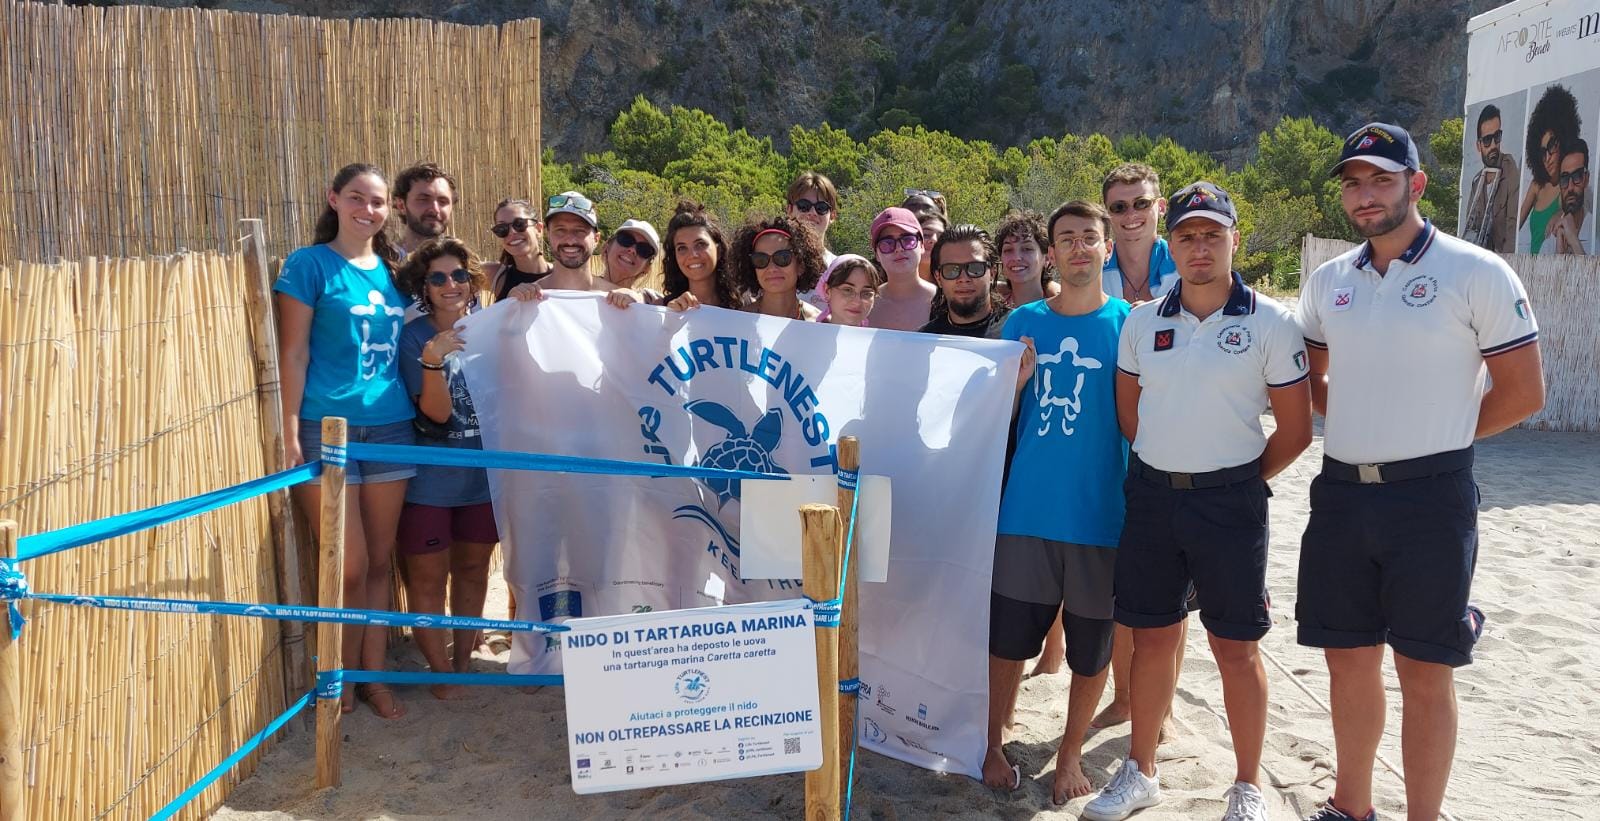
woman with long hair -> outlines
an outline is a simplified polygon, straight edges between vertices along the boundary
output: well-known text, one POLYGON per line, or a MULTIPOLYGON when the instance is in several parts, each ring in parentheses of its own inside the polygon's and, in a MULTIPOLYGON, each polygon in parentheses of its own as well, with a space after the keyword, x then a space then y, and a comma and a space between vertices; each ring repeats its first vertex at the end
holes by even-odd
POLYGON ((543 225, 530 201, 517 198, 507 198, 498 204, 494 213, 494 221, 489 230, 501 243, 502 251, 499 261, 484 266, 484 272, 496 300, 505 299, 513 288, 521 284, 537 282, 550 272, 551 264, 543 254, 543 225))
POLYGON ((1529 229, 1529 252, 1538 255, 1562 208, 1558 180, 1561 155, 1579 140, 1581 122, 1576 99, 1570 90, 1560 85, 1551 85, 1543 93, 1530 115, 1525 146, 1525 159, 1531 180, 1519 210, 1519 229, 1525 222, 1529 229))
MULTIPOLYGON (((401 369, 407 391, 419 410, 416 426, 420 446, 482 450, 482 441, 476 413, 457 354, 465 343, 455 323, 479 307, 476 295, 488 285, 476 254, 456 238, 442 238, 425 243, 408 258, 398 275, 402 289, 415 298, 424 315, 406 324, 400 342, 401 369)), ((404 564, 408 601, 411 611, 444 614, 447 596, 451 615, 477 617, 483 615, 490 561, 498 536, 485 469, 420 465, 407 490, 398 549, 404 564)), ((416 629, 416 643, 434 673, 469 672, 473 649, 480 643, 479 630, 454 630, 454 652, 447 652, 445 629, 416 629)), ((436 699, 459 698, 460 686, 436 685, 430 688, 436 699)))
POLYGON ((828 323, 864 327, 883 281, 882 275, 869 259, 855 254, 844 254, 836 257, 824 273, 822 291, 829 309, 819 320, 828 323))
POLYGON ((742 308, 743 301, 729 272, 728 247, 720 224, 697 201, 681 200, 668 224, 665 239, 666 251, 663 262, 665 299, 669 308, 679 311, 702 304, 732 309, 742 308))
POLYGON ((807 224, 786 216, 780 216, 745 224, 736 236, 732 251, 736 280, 744 291, 754 297, 743 310, 774 316, 805 321, 815 321, 821 311, 799 297, 814 289, 824 269, 821 241, 807 224))
MULTIPOLYGON (((390 186, 382 170, 370 164, 351 164, 339 170, 326 193, 326 207, 315 225, 314 244, 290 253, 274 286, 279 322, 279 363, 286 446, 290 466, 321 456, 321 420, 329 415, 347 418, 350 442, 413 445, 412 408, 400 375, 397 355, 406 304, 390 271, 398 255, 383 230, 390 210, 390 186)), ((347 463, 347 483, 354 486, 347 496, 343 590, 346 609, 389 610, 392 560, 407 482, 417 471, 409 464, 354 460, 347 463)), ((387 632, 385 627, 344 626, 342 662, 346 668, 381 669, 385 664, 387 632)), ((343 699, 344 712, 353 711, 357 693, 383 718, 399 718, 405 709, 384 684, 363 684, 343 699)), ((294 496, 312 522, 321 515, 320 487, 313 481, 294 487, 294 496)))
POLYGON ((1001 277, 997 284, 997 291, 1012 308, 1052 296, 1060 292, 1060 284, 1051 277, 1046 254, 1049 244, 1042 214, 1029 210, 1012 210, 1004 215, 994 233, 994 238, 999 252, 1001 277))

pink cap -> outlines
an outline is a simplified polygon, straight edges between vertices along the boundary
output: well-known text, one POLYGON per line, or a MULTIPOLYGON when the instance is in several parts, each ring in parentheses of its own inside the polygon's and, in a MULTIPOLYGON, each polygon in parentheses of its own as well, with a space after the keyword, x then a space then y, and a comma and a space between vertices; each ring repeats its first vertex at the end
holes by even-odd
POLYGON ((905 208, 897 207, 892 207, 884 210, 875 217, 871 224, 869 235, 869 240, 875 243, 884 228, 892 226, 900 228, 908 233, 921 235, 921 224, 914 214, 905 208))

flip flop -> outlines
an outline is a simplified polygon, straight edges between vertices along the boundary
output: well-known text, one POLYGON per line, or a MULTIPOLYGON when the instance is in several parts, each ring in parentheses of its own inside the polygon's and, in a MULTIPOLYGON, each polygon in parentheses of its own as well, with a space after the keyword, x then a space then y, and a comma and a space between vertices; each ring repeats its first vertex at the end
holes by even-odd
POLYGON ((1011 768, 1013 773, 1013 783, 1010 789, 1014 791, 1020 788, 1021 779, 1020 766, 1014 763, 1011 768))

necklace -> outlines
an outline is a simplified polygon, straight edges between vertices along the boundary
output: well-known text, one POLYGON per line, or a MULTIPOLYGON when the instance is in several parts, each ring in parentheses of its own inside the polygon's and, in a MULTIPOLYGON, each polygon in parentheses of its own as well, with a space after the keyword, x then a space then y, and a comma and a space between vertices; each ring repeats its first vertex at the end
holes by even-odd
POLYGON ((1118 271, 1123 283, 1124 296, 1129 301, 1139 298, 1141 294, 1146 295, 1153 299, 1153 295, 1148 288, 1148 272, 1144 279, 1137 287, 1126 275, 1119 266, 1118 271))

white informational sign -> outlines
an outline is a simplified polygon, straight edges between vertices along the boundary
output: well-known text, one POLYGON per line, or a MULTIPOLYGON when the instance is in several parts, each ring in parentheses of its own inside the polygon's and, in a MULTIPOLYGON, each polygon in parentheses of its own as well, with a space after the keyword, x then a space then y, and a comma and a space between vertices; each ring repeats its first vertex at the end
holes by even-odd
POLYGON ((1596 166, 1591 157, 1600 144, 1600 6, 1593 0, 1520 0, 1479 15, 1470 20, 1458 233, 1469 241, 1499 253, 1594 254, 1596 250, 1596 166))
MULTIPOLYGON (((805 504, 837 505, 837 482, 834 477, 814 476, 797 476, 788 481, 751 482, 744 488, 740 520, 742 551, 741 574, 744 579, 792 579, 802 576, 802 530, 798 508, 805 504)), ((879 583, 887 581, 890 545, 892 501, 889 478, 882 476, 861 476, 858 485, 856 548, 849 560, 857 570, 859 581, 879 583)), ((848 529, 850 510, 840 510, 842 526, 848 529)))
POLYGON ((813 770, 823 763, 814 625, 807 602, 797 600, 569 620, 571 631, 557 634, 562 645, 569 751, 573 790, 583 794, 813 770))
MULTIPOLYGON (((862 693, 861 745, 921 767, 979 777, 986 743, 989 584, 1006 442, 1022 345, 1018 342, 950 337, 798 321, 706 307, 680 312, 638 304, 618 310, 593 293, 549 291, 541 302, 499 302, 464 320, 464 368, 487 449, 820 476, 835 480, 835 444, 842 434, 859 438, 862 474, 888 476, 893 483, 892 540, 886 583, 862 586, 859 611, 862 693)), ((508 583, 522 618, 542 621, 792 598, 802 593, 798 578, 744 579, 740 523, 743 492, 760 481, 489 470, 508 583)), ((508 666, 511 673, 559 674, 564 651, 558 638, 518 633, 508 666)))

